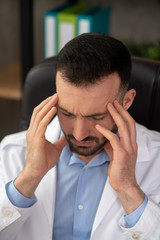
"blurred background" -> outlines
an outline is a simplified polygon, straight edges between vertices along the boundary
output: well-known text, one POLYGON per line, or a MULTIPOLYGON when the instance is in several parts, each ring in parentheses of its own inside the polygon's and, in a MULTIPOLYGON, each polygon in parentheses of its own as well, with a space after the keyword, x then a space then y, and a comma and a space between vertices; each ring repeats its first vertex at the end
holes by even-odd
MULTIPOLYGON (((67 2, 67 0, 31 0, 0 0, 0 141, 5 135, 19 131, 19 123, 21 115, 21 102, 23 95, 23 87, 26 75, 29 69, 34 65, 42 61, 44 57, 43 41, 44 41, 43 21, 44 13, 48 10, 67 2)), ((117 0, 83 0, 90 7, 99 4, 103 7, 110 5, 112 9, 110 17, 110 35, 123 41, 128 47, 132 55, 134 55, 160 60, 160 0, 117 0)))

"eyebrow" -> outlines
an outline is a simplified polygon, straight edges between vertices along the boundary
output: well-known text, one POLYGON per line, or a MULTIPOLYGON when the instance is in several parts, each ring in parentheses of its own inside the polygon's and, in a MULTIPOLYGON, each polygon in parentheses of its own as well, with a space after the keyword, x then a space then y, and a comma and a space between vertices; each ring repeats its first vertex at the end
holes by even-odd
MULTIPOLYGON (((101 113, 95 113, 88 115, 82 116, 88 118, 93 117, 104 116, 108 114, 109 113, 107 109, 105 112, 101 113)), ((75 116, 75 115, 62 107, 57 104, 57 108, 58 108, 63 111, 74 116, 75 116)))

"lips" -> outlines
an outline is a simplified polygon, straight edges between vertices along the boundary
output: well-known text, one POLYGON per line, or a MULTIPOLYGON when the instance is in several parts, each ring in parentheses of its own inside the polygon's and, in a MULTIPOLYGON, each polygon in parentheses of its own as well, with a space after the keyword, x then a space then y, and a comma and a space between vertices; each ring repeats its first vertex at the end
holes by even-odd
POLYGON ((88 147, 92 145, 93 143, 93 141, 82 141, 72 140, 73 144, 78 146, 81 147, 88 147))

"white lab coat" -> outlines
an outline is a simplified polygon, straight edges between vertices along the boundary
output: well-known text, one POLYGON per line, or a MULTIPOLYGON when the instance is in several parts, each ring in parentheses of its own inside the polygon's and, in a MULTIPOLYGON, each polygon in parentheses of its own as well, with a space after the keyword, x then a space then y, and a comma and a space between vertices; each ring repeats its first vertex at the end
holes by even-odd
MULTIPOLYGON (((152 132, 137 124, 136 126, 137 130, 138 154, 136 169, 137 182, 148 197, 149 201, 143 214, 137 224, 132 228, 127 228, 123 218, 124 212, 116 193, 110 185, 109 178, 107 179, 93 226, 90 240, 125 240, 130 239, 153 240, 160 240, 160 133, 152 132)), ((6 194, 5 187, 5 183, 15 178, 24 167, 26 152, 26 143, 25 132, 21 132, 7 137, 2 141, 0 155, 1 159, 0 164, 0 240, 51 240, 52 236, 54 209, 56 186, 56 166, 52 169, 44 176, 35 193, 37 201, 31 208, 17 208, 10 202, 6 194)), ((46 133, 46 138, 53 143, 59 135, 60 129, 57 118, 55 118, 49 126, 46 133)))

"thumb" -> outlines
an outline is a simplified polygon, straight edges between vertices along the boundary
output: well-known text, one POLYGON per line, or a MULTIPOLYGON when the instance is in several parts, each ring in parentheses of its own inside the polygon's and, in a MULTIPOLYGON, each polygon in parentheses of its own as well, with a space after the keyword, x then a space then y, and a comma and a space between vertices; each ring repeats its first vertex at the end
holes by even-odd
POLYGON ((109 141, 108 140, 104 146, 104 149, 107 153, 111 162, 113 159, 113 149, 109 141))
POLYGON ((66 137, 63 135, 56 143, 55 141, 55 146, 61 151, 67 143, 66 137))

